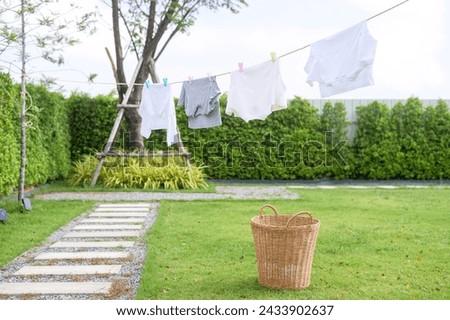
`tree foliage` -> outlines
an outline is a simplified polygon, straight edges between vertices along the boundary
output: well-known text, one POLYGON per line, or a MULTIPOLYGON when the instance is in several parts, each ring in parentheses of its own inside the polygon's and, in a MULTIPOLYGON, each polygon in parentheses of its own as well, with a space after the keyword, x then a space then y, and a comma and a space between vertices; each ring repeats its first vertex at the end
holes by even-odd
POLYGON ((85 32, 92 34, 96 29, 96 12, 81 12, 82 7, 75 2, 68 2, 64 1, 64 6, 59 6, 60 0, 24 0, 24 11, 22 11, 20 1, 4 0, 0 0, 0 57, 8 53, 8 61, 2 61, 2 64, 16 64, 12 57, 20 57, 22 53, 19 42, 22 37, 26 37, 26 43, 27 47, 32 49, 26 55, 27 61, 40 57, 50 62, 60 65, 64 63, 64 58, 62 54, 67 46, 72 46, 80 42, 75 35, 79 32, 85 32), (26 26, 26 33, 23 35, 20 25, 20 16, 24 14, 26 26))

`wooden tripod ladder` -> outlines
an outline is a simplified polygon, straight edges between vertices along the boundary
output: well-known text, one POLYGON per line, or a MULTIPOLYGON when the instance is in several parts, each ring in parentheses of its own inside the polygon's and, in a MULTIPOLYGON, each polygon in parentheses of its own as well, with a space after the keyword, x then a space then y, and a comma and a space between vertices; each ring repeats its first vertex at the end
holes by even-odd
POLYGON ((178 135, 178 140, 177 145, 180 153, 175 154, 166 152, 160 153, 147 153, 143 154, 137 153, 123 153, 111 152, 111 148, 113 145, 117 135, 126 108, 137 108, 137 105, 129 105, 128 101, 133 90, 138 72, 144 59, 141 57, 132 77, 131 83, 128 87, 125 95, 122 101, 118 106, 118 112, 108 140, 102 152, 97 154, 99 162, 92 178, 91 186, 95 186, 101 171, 104 162, 107 157, 161 157, 180 156, 184 158, 185 163, 189 169, 191 168, 190 163, 190 153, 186 152, 181 139, 178 128, 177 127, 178 135))

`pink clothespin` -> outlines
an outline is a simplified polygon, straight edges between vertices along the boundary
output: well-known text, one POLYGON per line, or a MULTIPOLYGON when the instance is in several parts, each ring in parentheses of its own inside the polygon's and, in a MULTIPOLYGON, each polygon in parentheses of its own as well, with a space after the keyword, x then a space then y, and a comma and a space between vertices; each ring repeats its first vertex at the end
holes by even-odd
POLYGON ((238 62, 239 72, 243 72, 243 64, 241 61, 239 64, 238 62))
POLYGON ((189 84, 192 84, 193 77, 192 76, 188 76, 189 82, 189 84))

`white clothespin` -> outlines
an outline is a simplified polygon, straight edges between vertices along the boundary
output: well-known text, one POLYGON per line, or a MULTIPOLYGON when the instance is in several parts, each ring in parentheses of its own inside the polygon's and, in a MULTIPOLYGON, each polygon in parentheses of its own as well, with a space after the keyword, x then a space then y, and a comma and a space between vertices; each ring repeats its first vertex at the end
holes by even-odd
POLYGON ((213 80, 211 78, 211 73, 208 72, 207 74, 209 81, 213 80))
POLYGON ((192 76, 188 76, 189 82, 189 84, 192 84, 193 77, 192 76))

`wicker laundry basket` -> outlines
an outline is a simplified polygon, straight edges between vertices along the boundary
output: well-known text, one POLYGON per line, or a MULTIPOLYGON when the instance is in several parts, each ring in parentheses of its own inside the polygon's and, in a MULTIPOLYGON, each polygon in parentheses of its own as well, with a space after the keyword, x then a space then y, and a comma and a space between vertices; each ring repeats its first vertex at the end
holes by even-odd
POLYGON ((251 223, 256 253, 258 268, 259 284, 266 287, 277 289, 289 289, 298 290, 307 288, 310 284, 310 279, 314 252, 320 225, 320 221, 313 219, 309 212, 302 212, 292 215, 279 214, 278 210, 272 205, 267 204, 261 207, 259 211, 259 215, 252 218, 251 223), (263 210, 267 208, 271 208, 275 215, 265 215, 263 210))

